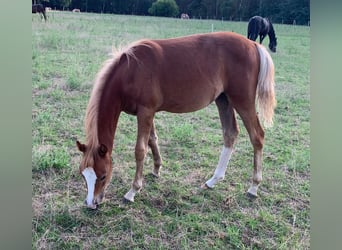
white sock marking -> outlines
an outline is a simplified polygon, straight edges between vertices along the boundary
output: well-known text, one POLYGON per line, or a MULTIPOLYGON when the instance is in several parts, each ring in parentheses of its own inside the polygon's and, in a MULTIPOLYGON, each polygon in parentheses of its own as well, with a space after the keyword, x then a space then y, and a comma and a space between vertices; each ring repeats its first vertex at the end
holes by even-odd
POLYGON ((94 197, 94 195, 95 185, 97 177, 95 172, 93 168, 91 167, 87 167, 89 168, 85 168, 82 172, 82 176, 83 175, 86 181, 87 185, 87 189, 88 191, 86 201, 88 207, 92 207, 92 209, 96 205, 93 203, 94 197))
POLYGON ((223 146, 219 160, 218 164, 215 170, 213 177, 206 182, 206 185, 210 188, 211 188, 219 181, 224 179, 226 169, 228 165, 229 160, 230 160, 233 149, 232 148, 228 148, 224 146, 223 146))
POLYGON ((256 197, 259 195, 257 195, 258 185, 256 184, 252 184, 248 190, 247 192, 252 195, 256 197))
MULTIPOLYGON (((257 189, 258 191, 259 184, 254 183, 253 182, 247 192, 252 195, 256 197, 258 196, 257 193, 257 189)), ((262 179, 262 172, 260 171, 256 173, 255 177, 252 178, 255 178, 260 183, 262 179)))
POLYGON ((134 198, 137 192, 132 188, 124 195, 124 198, 132 202, 134 202, 134 198))

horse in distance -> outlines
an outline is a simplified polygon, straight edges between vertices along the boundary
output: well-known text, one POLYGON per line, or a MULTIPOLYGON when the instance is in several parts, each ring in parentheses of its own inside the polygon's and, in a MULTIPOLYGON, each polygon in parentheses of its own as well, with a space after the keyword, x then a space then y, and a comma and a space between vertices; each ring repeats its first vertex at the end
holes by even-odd
POLYGON ((152 150, 153 162, 152 174, 159 177, 162 164, 154 118, 156 112, 186 113, 202 109, 214 101, 218 109, 223 135, 223 144, 218 163, 212 177, 203 184, 202 188, 213 188, 217 182, 223 179, 228 165, 239 130, 235 113, 239 114, 248 132, 254 152, 254 164, 251 185, 246 194, 257 198, 257 191, 262 178, 262 154, 264 142, 264 131, 259 120, 259 116, 266 126, 271 126, 276 102, 274 88, 274 65, 271 57, 264 46, 233 32, 215 32, 206 34, 199 34, 169 39, 139 40, 105 62, 98 74, 89 99, 84 122, 86 138, 84 144, 77 140, 76 145, 83 155, 79 168, 80 173, 86 182, 87 192, 85 203, 87 207, 95 210, 104 197, 104 193, 112 177, 112 153, 115 135, 120 113, 124 112, 137 117, 137 134, 135 152, 136 171, 131 187, 124 196, 124 200, 133 202, 135 195, 141 191, 143 184, 143 167, 148 148, 152 150), (256 101, 260 110, 257 114, 256 101))
POLYGON ((182 13, 181 15, 181 19, 190 19, 188 14, 186 13, 182 13))
POLYGON ((32 4, 32 13, 40 13, 43 17, 45 21, 47 20, 45 8, 42 4, 32 4))
POLYGON ((253 17, 249 19, 248 25, 247 34, 248 39, 255 41, 259 35, 259 39, 260 45, 264 39, 268 34, 269 38, 269 48, 272 52, 276 52, 277 40, 274 29, 272 24, 268 18, 264 18, 260 16, 253 16, 253 17))

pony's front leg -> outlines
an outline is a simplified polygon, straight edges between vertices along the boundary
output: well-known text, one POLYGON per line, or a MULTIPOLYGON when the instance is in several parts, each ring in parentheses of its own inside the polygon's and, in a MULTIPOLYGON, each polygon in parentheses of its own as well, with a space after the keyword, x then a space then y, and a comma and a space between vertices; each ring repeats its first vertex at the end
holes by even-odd
POLYGON ((250 187, 247 192, 248 196, 252 198, 256 198, 258 196, 257 194, 258 188, 262 179, 262 148, 259 148, 254 150, 254 168, 253 172, 252 183, 250 187))
POLYGON ((261 45, 265 37, 265 35, 260 35, 259 40, 259 42, 261 45))
POLYGON ((148 143, 153 122, 153 118, 154 114, 144 110, 138 113, 138 132, 137 141, 135 149, 136 167, 136 171, 134 180, 131 188, 124 196, 125 199, 129 201, 134 202, 134 198, 136 194, 141 190, 143 181, 143 165, 144 161, 148 148, 148 143))
POLYGON ((224 146, 221 152, 221 153, 218 164, 216 168, 213 176, 208 180, 206 182, 204 187, 213 188, 215 184, 219 181, 224 179, 226 170, 233 150, 232 151, 232 146, 231 148, 224 146))
POLYGON ((247 195, 252 198, 256 198, 258 196, 257 192, 260 184, 262 180, 262 157, 263 153, 264 135, 264 131, 260 124, 259 120, 256 114, 255 110, 252 109, 245 111, 240 110, 240 115, 250 136, 250 140, 253 146, 254 150, 254 168, 253 172, 252 183, 250 187, 247 192, 247 195))
POLYGON ((218 108, 220 118, 222 126, 223 135, 224 141, 224 145, 222 149, 218 164, 216 168, 213 176, 205 183, 204 187, 213 188, 215 184, 219 181, 224 179, 225 174, 231 155, 233 151, 233 146, 239 132, 238 124, 237 123, 234 110, 232 104, 228 100, 227 96, 225 94, 221 94, 215 101, 218 108))

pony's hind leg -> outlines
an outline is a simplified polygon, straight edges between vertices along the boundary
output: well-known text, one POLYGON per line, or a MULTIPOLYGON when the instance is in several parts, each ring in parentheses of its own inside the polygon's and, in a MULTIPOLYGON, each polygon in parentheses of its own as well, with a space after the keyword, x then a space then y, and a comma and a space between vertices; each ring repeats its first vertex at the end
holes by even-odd
POLYGON ((234 110, 232 106, 229 102, 225 94, 221 94, 215 101, 218 108, 220 118, 223 132, 224 143, 219 160, 218 164, 216 168, 213 176, 207 181, 206 180, 205 186, 211 188, 220 180, 224 179, 225 173, 233 150, 233 146, 236 139, 238 135, 239 131, 235 115, 234 110))
POLYGON ((264 139, 264 131, 261 126, 257 115, 255 109, 254 105, 249 109, 243 110, 236 109, 242 119, 245 126, 249 134, 250 140, 253 146, 254 152, 254 168, 253 172, 252 183, 250 187, 247 192, 248 195, 253 198, 257 197, 257 191, 261 181, 262 181, 262 159, 264 139))
POLYGON ((148 144, 150 147, 152 152, 154 163, 154 167, 152 171, 152 174, 157 177, 161 176, 160 175, 160 170, 162 163, 161 155, 160 154, 158 144, 158 139, 156 131, 154 122, 153 122, 148 143, 148 144))
POLYGON ((124 196, 125 199, 129 201, 134 202, 134 198, 136 194, 141 190, 143 182, 143 165, 144 161, 148 148, 148 144, 150 133, 153 123, 154 112, 152 112, 145 108, 141 108, 137 114, 138 130, 137 140, 135 149, 136 167, 136 171, 134 180, 131 188, 124 196))

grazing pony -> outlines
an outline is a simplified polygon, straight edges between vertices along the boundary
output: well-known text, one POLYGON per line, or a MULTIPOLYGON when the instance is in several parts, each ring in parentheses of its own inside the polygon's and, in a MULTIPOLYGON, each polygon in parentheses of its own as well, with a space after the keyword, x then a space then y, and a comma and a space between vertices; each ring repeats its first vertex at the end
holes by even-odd
POLYGON ((267 34, 269 37, 269 48, 272 52, 276 52, 277 40, 274 29, 272 24, 269 20, 268 18, 264 18, 259 16, 255 16, 249 19, 247 35, 248 39, 255 41, 259 34, 260 41, 260 45, 267 34))
POLYGON ((214 175, 201 187, 212 188, 218 181, 223 179, 239 131, 235 115, 235 110, 240 116, 249 134, 254 150, 254 168, 251 187, 247 190, 249 195, 256 198, 258 187, 262 179, 262 155, 264 140, 264 131, 259 122, 256 105, 257 100, 260 116, 266 124, 271 126, 276 103, 274 89, 274 67, 272 59, 266 49, 261 45, 248 39, 241 35, 229 32, 216 32, 208 34, 199 34, 171 39, 155 40, 142 40, 132 44, 116 56, 106 61, 98 75, 90 97, 85 118, 85 126, 86 140, 85 144, 76 141, 78 149, 84 153, 79 169, 86 182, 87 188, 87 197, 85 203, 90 208, 95 209, 104 197, 104 192, 111 179, 112 173, 112 161, 111 157, 114 138, 119 116, 122 111, 137 117, 137 139, 135 149, 136 168, 135 177, 130 190, 123 197, 128 201, 133 202, 136 194, 141 190, 143 182, 143 163, 149 147, 151 148, 154 162, 153 175, 159 176, 162 163, 158 145, 154 117, 156 112, 163 111, 178 113, 193 112, 203 108, 215 101, 217 106, 222 127, 224 144, 214 175))
POLYGON ((184 13, 181 14, 181 19, 190 19, 188 14, 184 13))
POLYGON ((46 22, 47 17, 46 16, 45 7, 41 4, 33 4, 32 7, 32 13, 40 13, 43 17, 46 22))

